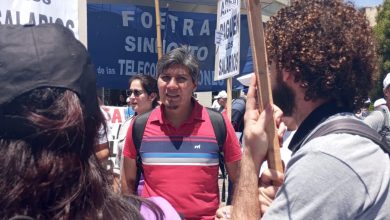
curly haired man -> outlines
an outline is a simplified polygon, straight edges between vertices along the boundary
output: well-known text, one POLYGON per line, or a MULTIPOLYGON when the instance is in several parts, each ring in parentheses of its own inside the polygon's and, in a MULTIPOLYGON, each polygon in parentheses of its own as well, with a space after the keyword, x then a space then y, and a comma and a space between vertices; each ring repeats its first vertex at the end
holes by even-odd
MULTIPOLYGON (((255 93, 256 82, 253 78, 248 94, 245 121, 245 148, 231 217, 235 219, 258 219, 262 213, 262 219, 388 219, 390 215, 390 162, 389 155, 370 139, 344 132, 327 134, 309 140, 310 135, 322 126, 335 121, 340 124, 341 119, 357 120, 353 114, 354 110, 360 109, 366 99, 374 81, 377 61, 375 45, 371 29, 363 14, 356 10, 352 4, 339 0, 300 0, 281 10, 267 23, 266 44, 271 65, 271 81, 275 104, 281 108, 285 115, 290 116, 297 122, 298 128, 289 145, 289 149, 293 151, 292 157, 287 165, 284 177, 273 170, 269 170, 260 179, 260 198, 259 200, 258 173, 261 164, 265 159, 268 144, 266 133, 266 124, 272 122, 272 107, 268 106, 260 115, 256 106, 255 93)), ((222 219, 228 217, 222 213, 217 213, 217 218, 222 219)))

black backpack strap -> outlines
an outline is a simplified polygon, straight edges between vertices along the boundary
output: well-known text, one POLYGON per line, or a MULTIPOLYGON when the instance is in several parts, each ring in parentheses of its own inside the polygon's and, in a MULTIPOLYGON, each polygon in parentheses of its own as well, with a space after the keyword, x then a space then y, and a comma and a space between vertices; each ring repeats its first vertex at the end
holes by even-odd
POLYGON ((137 192, 138 185, 141 177, 141 173, 143 173, 142 160, 141 156, 140 155, 140 147, 142 140, 146 124, 149 117, 152 111, 150 111, 143 114, 139 115, 137 115, 134 119, 132 133, 132 137, 133 143, 136 149, 136 153, 137 155, 136 159, 137 171, 135 186, 135 192, 137 192))
POLYGON ((221 113, 210 108, 206 108, 208 112, 213 128, 219 148, 219 167, 221 171, 223 180, 222 187, 222 201, 225 202, 226 200, 225 194, 226 190, 225 183, 226 175, 224 159, 223 150, 223 146, 225 142, 226 138, 226 125, 223 117, 221 113))
POLYGON ((208 112, 213 128, 215 133, 218 144, 219 148, 220 146, 220 151, 222 151, 223 146, 226 139, 226 127, 224 119, 221 113, 213 109, 207 108, 206 108, 208 112))
POLYGON ((389 147, 381 135, 362 121, 351 118, 343 118, 335 120, 326 123, 308 137, 306 138, 305 143, 306 143, 315 138, 329 134, 334 133, 345 133, 357 135, 367 138, 371 140, 380 146, 386 153, 390 154, 390 149, 389 147))

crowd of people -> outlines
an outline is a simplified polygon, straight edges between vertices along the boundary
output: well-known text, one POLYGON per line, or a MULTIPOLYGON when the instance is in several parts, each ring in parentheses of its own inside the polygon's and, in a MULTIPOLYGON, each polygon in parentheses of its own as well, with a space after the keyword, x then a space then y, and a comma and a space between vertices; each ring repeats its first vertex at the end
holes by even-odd
POLYGON ((258 108, 257 91, 256 76, 252 76, 247 95, 234 101, 231 122, 224 112, 228 95, 222 90, 216 97, 215 112, 203 106, 192 96, 198 87, 199 63, 188 46, 181 46, 164 54, 157 63, 157 78, 135 74, 129 80, 129 95, 127 102, 136 113, 120 126, 117 159, 119 165, 111 172, 106 168, 107 146, 104 137, 106 129, 105 117, 99 106, 96 90, 96 72, 85 47, 65 27, 55 24, 32 26, 0 25, 0 146, 0 191, 0 219, 240 219, 390 219, 390 172, 389 141, 390 73, 383 80, 383 98, 375 102, 375 110, 358 118, 355 113, 364 108, 376 78, 378 56, 372 31, 365 17, 349 3, 339 0, 298 0, 281 10, 267 22, 265 33, 274 105, 266 106, 261 113, 258 108), (264 166, 270 139, 267 127, 274 120, 277 126, 284 154, 285 169, 283 173, 264 166), (221 166, 226 168, 233 192, 232 205, 220 206, 218 180, 221 166), (373 135, 365 135, 345 126, 347 122, 373 135))

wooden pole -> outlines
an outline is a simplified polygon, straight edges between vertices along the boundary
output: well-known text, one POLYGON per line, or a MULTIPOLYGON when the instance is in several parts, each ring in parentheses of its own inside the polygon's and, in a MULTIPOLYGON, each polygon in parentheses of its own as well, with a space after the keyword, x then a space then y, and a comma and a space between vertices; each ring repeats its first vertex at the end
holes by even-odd
POLYGON ((161 28, 160 11, 159 0, 155 0, 155 5, 156 23, 156 35, 158 58, 159 60, 162 56, 162 50, 161 33, 161 28))
POLYGON ((83 44, 86 48, 88 47, 87 28, 87 1, 85 0, 78 0, 78 38, 83 44))
POLYGON ((230 77, 228 78, 227 79, 227 99, 226 106, 227 116, 228 118, 230 122, 231 120, 232 104, 232 78, 230 77))
MULTIPOLYGON (((257 94, 260 112, 263 111, 264 107, 265 106, 273 103, 272 98, 272 93, 268 71, 267 55, 266 52, 264 34, 261 12, 261 7, 260 0, 246 0, 248 13, 248 22, 251 46, 253 61, 254 71, 256 75, 257 83, 257 94)), ((280 149, 279 140, 276 130, 275 123, 273 119, 273 123, 270 123, 267 128, 268 134, 268 139, 273 141, 269 142, 267 157, 268 165, 269 168, 275 169, 280 172, 283 172, 283 168, 280 155, 280 149)))

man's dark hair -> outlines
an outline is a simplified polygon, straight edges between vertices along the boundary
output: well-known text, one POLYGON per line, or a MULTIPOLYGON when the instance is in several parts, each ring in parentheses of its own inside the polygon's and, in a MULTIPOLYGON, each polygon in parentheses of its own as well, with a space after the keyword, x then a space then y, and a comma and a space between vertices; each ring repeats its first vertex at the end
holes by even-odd
POLYGON ((191 77, 194 83, 197 84, 198 79, 199 75, 199 62, 191 51, 189 46, 181 46, 170 51, 166 54, 162 56, 159 60, 157 64, 157 76, 158 76, 171 66, 177 64, 185 66, 188 70, 191 77))
POLYGON ((276 67, 278 72, 285 70, 292 72, 302 88, 306 89, 305 100, 314 100, 321 98, 333 101, 337 104, 348 108, 352 111, 360 109, 366 99, 376 77, 374 74, 376 70, 377 60, 376 46, 371 28, 363 13, 357 11, 351 3, 345 3, 341 0, 300 0, 292 2, 292 7, 283 8, 267 23, 266 38, 266 43, 270 62, 276 62, 276 67))

